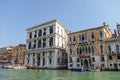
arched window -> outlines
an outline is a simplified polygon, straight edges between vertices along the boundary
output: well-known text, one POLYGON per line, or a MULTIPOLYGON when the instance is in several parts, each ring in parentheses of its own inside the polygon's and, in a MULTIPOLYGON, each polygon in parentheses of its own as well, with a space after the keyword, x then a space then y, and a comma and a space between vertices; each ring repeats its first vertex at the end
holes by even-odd
POLYGON ((111 54, 111 46, 109 44, 108 49, 108 53, 111 54))
POLYGON ((28 50, 29 49, 31 49, 31 42, 29 42, 28 50))
POLYGON ((49 46, 53 46, 53 38, 50 38, 49 42, 49 46))
POLYGON ((82 50, 80 46, 80 56, 82 54, 82 50))
POLYGON ((39 34, 38 32, 39 36, 42 36, 42 30, 39 30, 39 34))
POLYGON ((91 53, 90 45, 88 48, 88 52, 91 53))
POLYGON ((54 33, 53 32, 53 26, 51 26, 50 29, 50 34, 54 33))
POLYGON ((77 46, 77 56, 79 56, 79 48, 77 46))
POLYGON ((30 32, 29 35, 29 39, 33 38, 32 37, 32 32, 30 32))
POLYGON ((92 55, 94 55, 94 46, 92 46, 92 55))
POLYGON ((103 45, 101 43, 100 48, 100 53, 103 54, 103 45))
POLYGON ((72 54, 72 49, 70 47, 70 57, 72 54))
POLYGON ((85 49, 86 51, 86 55, 88 53, 87 49, 87 45, 85 49))
POLYGON ((41 46, 41 40, 39 40, 38 43, 38 48, 42 47, 41 46))

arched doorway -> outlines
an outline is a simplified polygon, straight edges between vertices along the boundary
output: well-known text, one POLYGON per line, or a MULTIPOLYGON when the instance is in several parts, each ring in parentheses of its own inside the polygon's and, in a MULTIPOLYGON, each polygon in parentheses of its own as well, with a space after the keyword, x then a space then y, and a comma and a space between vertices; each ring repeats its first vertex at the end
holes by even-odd
POLYGON ((84 62, 84 68, 88 70, 89 66, 88 68, 88 60, 85 59, 84 62))

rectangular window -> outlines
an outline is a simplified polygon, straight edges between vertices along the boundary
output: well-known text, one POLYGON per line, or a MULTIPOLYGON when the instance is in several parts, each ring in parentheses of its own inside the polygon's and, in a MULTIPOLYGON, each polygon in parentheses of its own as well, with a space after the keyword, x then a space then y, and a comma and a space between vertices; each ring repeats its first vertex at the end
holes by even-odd
POLYGON ((54 25, 50 26, 50 34, 54 33, 53 32, 53 26, 54 25))
POLYGON ((60 63, 60 58, 59 59, 58 57, 57 62, 60 63))
POLYGON ((82 36, 82 41, 85 40, 85 37, 83 33, 82 36))
POLYGON ((52 61, 50 57, 49 60, 50 65, 52 61))
POLYGON ((73 37, 73 41, 76 41, 76 39, 74 35, 73 37))
POLYGON ((72 54, 72 49, 70 47, 70 57, 72 54))
POLYGON ((104 58, 104 56, 102 56, 101 59, 101 61, 105 61, 104 58))
POLYGON ((99 31, 99 38, 102 38, 103 36, 103 32, 101 31, 99 31))
POLYGON ((93 56, 92 58, 92 62, 95 62, 95 58, 93 56))
POLYGON ((43 42, 43 48, 46 47, 46 39, 44 37, 43 42))
POLYGON ((111 46, 108 46, 108 53, 111 54, 111 46))
POLYGON ((72 59, 71 57, 69 62, 72 63, 72 59))
POLYGON ((81 34, 79 34, 79 41, 81 41, 81 34))
POLYGON ((118 55, 117 58, 120 59, 120 55, 118 55))
POLYGON ((35 65, 35 59, 33 57, 33 65, 35 65))
POLYGON ((116 53, 119 53, 119 45, 116 45, 116 53))
POLYGON ((46 28, 44 28, 43 36, 44 35, 46 35, 46 28))
POLYGON ((94 39, 94 32, 91 32, 91 38, 94 39))
POLYGON ((110 54, 109 59, 110 60, 112 60, 112 56, 110 54))
POLYGON ((78 57, 76 62, 79 62, 80 61, 78 57))
POLYGON ((71 43, 72 41, 71 36, 70 35, 69 40, 71 43))
POLYGON ((31 49, 31 42, 29 42, 28 50, 29 49, 31 49))
POLYGON ((37 61, 38 59, 37 64, 39 67, 40 65, 40 54, 37 54, 37 61))
POLYGON ((86 41, 87 39, 87 34, 88 33, 84 34, 85 38, 86 41))
POLYGON ((35 39, 37 36, 37 31, 35 31, 34 36, 35 39))
POLYGON ((50 56, 49 61, 50 65, 52 62, 52 57, 51 59, 52 55, 52 52, 50 50, 49 58, 50 56))
POLYGON ((29 39, 33 38, 32 37, 32 32, 30 32, 29 35, 29 39))
POLYGON ((94 55, 94 46, 92 46, 92 55, 94 55))
POLYGON ((38 48, 42 47, 41 46, 41 40, 39 40, 38 43, 38 48))
POLYGON ((42 36, 42 30, 39 30, 39 36, 42 36))
POLYGON ((34 45, 33 48, 36 48, 36 41, 34 41, 34 45))
POLYGON ((53 38, 50 38, 49 42, 49 46, 53 46, 53 38))
POLYGON ((100 52, 102 55, 104 51, 103 50, 103 45, 101 43, 100 48, 100 52))

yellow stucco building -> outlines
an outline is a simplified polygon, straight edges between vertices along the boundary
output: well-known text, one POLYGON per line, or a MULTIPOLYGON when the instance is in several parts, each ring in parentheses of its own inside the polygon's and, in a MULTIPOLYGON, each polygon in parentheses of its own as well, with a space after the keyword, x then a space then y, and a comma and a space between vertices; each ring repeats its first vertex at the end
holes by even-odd
POLYGON ((68 35, 69 42, 68 45, 68 67, 69 69, 74 68, 86 68, 88 70, 92 68, 103 68, 103 69, 107 68, 107 53, 106 44, 105 42, 106 38, 110 38, 112 37, 112 33, 111 30, 110 30, 108 25, 105 24, 107 23, 103 23, 103 25, 98 27, 88 29, 75 32, 70 32, 68 35))

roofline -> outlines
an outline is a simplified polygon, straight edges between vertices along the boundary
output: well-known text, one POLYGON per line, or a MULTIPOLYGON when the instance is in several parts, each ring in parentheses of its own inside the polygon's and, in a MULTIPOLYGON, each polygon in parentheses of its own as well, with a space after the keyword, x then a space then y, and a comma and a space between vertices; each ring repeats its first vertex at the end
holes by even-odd
MULTIPOLYGON (((31 27, 25 30, 27 31, 35 28, 49 24, 54 22, 58 22, 59 24, 65 28, 65 26, 58 20, 57 19, 53 19, 53 20, 48 21, 35 26, 31 27)), ((66 30, 67 29, 65 29, 65 30, 66 30)))
MULTIPOLYGON (((104 28, 104 26, 98 26, 100 27, 96 27, 92 28, 79 31, 69 33, 68 35, 77 33, 81 32, 85 32, 85 31, 97 29, 104 28)), ((108 26, 108 25, 107 24, 107 26, 108 26)))

